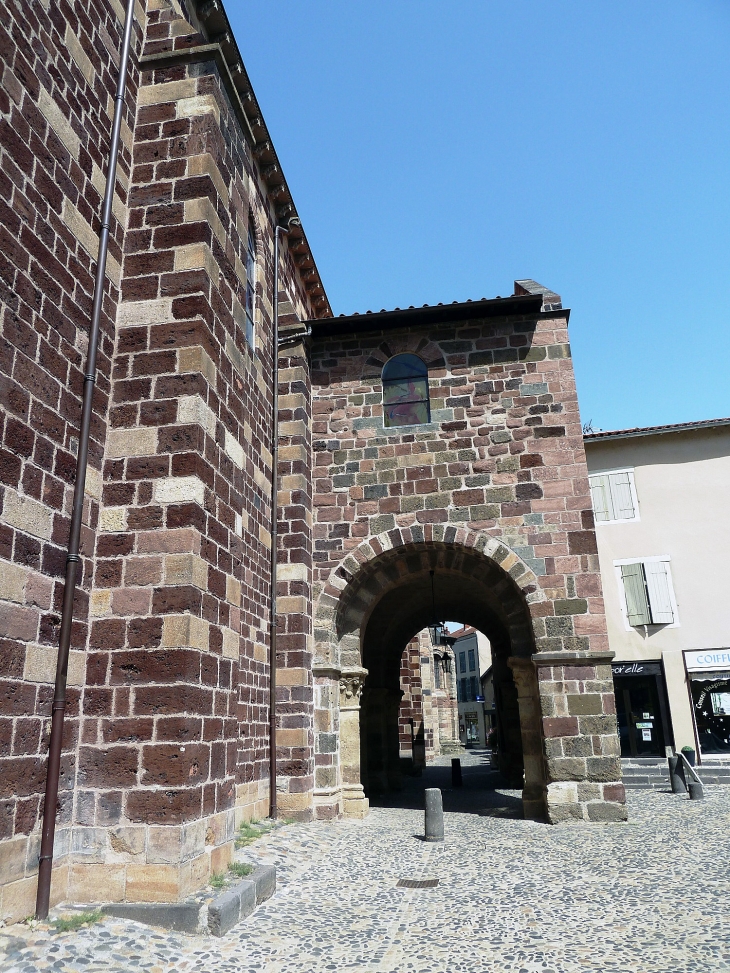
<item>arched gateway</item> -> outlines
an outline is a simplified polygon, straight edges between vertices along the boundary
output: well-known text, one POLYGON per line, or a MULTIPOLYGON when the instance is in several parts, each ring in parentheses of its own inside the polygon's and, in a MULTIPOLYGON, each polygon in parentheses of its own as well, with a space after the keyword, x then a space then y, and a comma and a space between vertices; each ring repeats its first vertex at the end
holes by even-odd
POLYGON ((518 283, 513 298, 312 322, 310 343, 295 346, 281 367, 290 384, 284 395, 282 455, 293 461, 281 480, 292 488, 285 496, 279 594, 294 609, 311 597, 313 627, 296 609, 280 619, 280 665, 284 679, 280 725, 300 747, 278 747, 279 806, 300 817, 360 816, 368 811, 364 785, 375 790, 397 784, 399 769, 398 724, 400 659, 409 640, 432 620, 431 571, 442 617, 473 625, 491 640, 500 730, 500 767, 507 778, 522 788, 525 815, 539 820, 621 820, 625 818, 613 690, 585 460, 567 334, 567 315, 556 296, 527 280, 518 283), (312 452, 306 476, 297 476, 296 459, 305 443, 312 452))
POLYGON ((558 821, 576 814, 579 795, 593 798, 590 816, 596 816, 597 801, 618 797, 613 781, 589 784, 589 779, 609 776, 616 761, 606 761, 601 775, 587 766, 598 736, 606 737, 595 752, 599 755, 612 752, 613 723, 600 718, 612 710, 613 690, 608 659, 572 659, 573 665, 557 666, 553 654, 536 655, 533 618, 542 619, 545 597, 533 572, 515 553, 489 535, 450 526, 437 525, 389 532, 364 543, 333 572, 315 610, 316 638, 315 673, 326 697, 339 705, 339 742, 343 813, 359 817, 368 809, 363 786, 367 775, 382 777, 381 787, 395 783, 399 773, 398 716, 400 659, 406 643, 432 619, 431 571, 436 579, 440 614, 463 620, 486 634, 491 643, 500 710, 500 768, 507 779, 522 787, 525 817, 558 821), (584 722, 583 735, 577 717, 571 727, 556 721, 556 715, 580 711, 597 718, 584 722), (569 768, 562 764, 563 746, 571 756, 569 768), (571 743, 560 739, 569 728, 575 730, 571 743))

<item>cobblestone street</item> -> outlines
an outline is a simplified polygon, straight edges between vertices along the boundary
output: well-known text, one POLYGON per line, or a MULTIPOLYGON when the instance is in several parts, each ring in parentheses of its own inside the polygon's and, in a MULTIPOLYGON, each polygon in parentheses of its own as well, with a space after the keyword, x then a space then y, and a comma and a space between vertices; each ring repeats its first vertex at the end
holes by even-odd
POLYGON ((241 861, 276 863, 279 891, 222 940, 170 934, 130 922, 109 918, 72 934, 15 925, 0 938, 0 968, 7 973, 35 973, 42 970, 117 973, 142 970, 154 973, 306 973, 329 970, 412 971, 416 973, 574 973, 592 971, 623 973, 730 972, 730 935, 725 915, 730 870, 728 789, 708 786, 704 802, 652 791, 629 792, 629 824, 547 826, 519 819, 518 792, 480 790, 477 785, 494 778, 476 757, 466 757, 463 792, 448 792, 448 768, 432 768, 420 781, 409 781, 402 800, 416 808, 375 807, 365 821, 283 826, 239 853, 241 861), (446 839, 443 845, 424 844, 420 790, 435 783, 445 788, 446 839), (397 889, 398 879, 438 878, 437 888, 422 890, 397 889))

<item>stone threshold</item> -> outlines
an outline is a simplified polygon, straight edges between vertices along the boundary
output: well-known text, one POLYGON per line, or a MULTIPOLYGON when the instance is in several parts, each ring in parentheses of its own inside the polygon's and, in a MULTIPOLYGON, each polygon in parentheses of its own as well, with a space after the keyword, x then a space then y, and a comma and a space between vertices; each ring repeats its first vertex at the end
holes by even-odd
POLYGON ((214 895, 201 891, 178 903, 112 903, 101 906, 102 913, 111 917, 127 919, 171 931, 202 935, 223 936, 240 921, 250 915, 258 905, 270 898, 276 890, 276 866, 265 864, 256 867, 250 875, 214 895))

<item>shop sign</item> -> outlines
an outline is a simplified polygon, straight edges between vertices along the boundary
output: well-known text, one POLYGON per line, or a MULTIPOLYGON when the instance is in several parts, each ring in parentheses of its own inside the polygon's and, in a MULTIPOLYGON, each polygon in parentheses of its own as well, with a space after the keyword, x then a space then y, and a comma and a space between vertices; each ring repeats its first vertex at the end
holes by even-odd
POLYGON ((688 671, 716 670, 725 668, 730 669, 730 649, 725 648, 723 649, 711 649, 695 651, 684 651, 686 666, 688 671))
POLYGON ((661 675, 661 664, 658 662, 624 662, 622 663, 612 663, 612 676, 661 675))

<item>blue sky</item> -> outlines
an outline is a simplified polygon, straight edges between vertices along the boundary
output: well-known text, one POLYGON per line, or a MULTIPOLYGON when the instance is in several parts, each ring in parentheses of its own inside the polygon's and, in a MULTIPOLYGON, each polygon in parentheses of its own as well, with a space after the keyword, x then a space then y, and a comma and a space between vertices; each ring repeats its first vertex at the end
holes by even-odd
POLYGON ((449 3, 426 0, 371 0, 367 2, 268 0, 264 5, 228 0, 227 11, 335 313, 510 295, 515 278, 531 277, 559 292, 572 312, 570 329, 582 417, 603 430, 728 416, 730 287, 730 4, 725 0, 489 0, 449 3))

